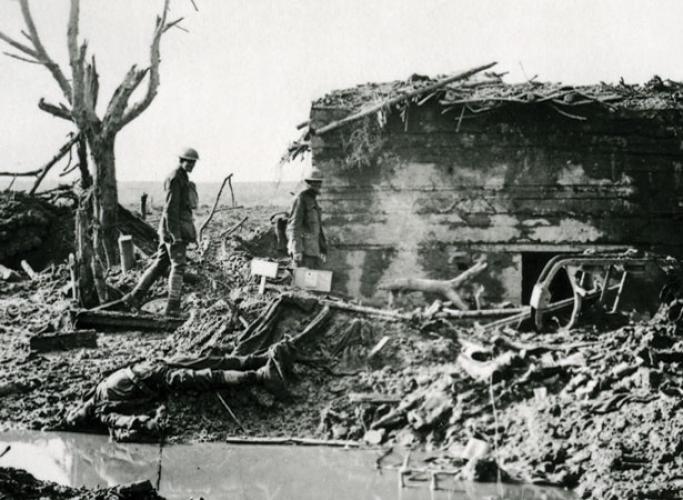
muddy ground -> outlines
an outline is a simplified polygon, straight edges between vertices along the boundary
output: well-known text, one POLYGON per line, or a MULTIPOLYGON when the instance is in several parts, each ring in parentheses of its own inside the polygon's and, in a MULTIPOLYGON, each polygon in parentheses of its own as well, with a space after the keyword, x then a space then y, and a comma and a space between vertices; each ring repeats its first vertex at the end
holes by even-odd
POLYGON ((40 481, 25 471, 19 469, 0 467, 0 496, 5 500, 40 500, 44 499, 61 500, 164 500, 161 496, 157 494, 151 484, 147 481, 130 485, 124 485, 108 488, 93 489, 68 487, 48 481, 40 481))
MULTIPOLYGON (((222 392, 244 429, 239 428, 214 393, 173 395, 166 403, 168 414, 167 441, 225 440, 226 436, 304 437, 343 440, 368 440, 386 447, 418 447, 427 451, 428 464, 435 468, 462 468, 464 477, 489 480, 507 476, 517 480, 575 488, 582 498, 683 498, 683 375, 683 342, 677 322, 664 313, 648 322, 630 322, 622 317, 620 327, 586 325, 568 333, 539 334, 509 330, 492 334, 430 318, 394 322, 335 310, 326 328, 299 350, 299 360, 288 382, 293 398, 280 402, 258 388, 222 392), (490 458, 465 465, 473 443, 486 442, 490 458), (384 335, 389 341, 371 360, 367 357, 384 335), (490 464, 495 458, 501 471, 490 464)), ((277 209, 259 207, 220 212, 211 229, 214 235, 248 215, 244 228, 232 238, 226 253, 216 246, 208 250, 203 260, 192 250, 190 270, 197 278, 187 285, 184 308, 193 318, 174 334, 132 332, 98 333, 98 348, 39 354, 29 353, 28 338, 62 315, 70 302, 58 292, 68 280, 68 271, 59 265, 41 274, 40 280, 0 284, 0 428, 52 429, 88 388, 106 373, 137 359, 197 352, 212 342, 227 352, 243 328, 221 298, 235 300, 247 321, 254 321, 271 300, 287 289, 285 279, 269 288, 265 297, 256 296, 257 283, 248 277, 248 263, 252 254, 273 254, 268 218, 277 209)), ((308 312, 292 307, 277 330, 291 336, 301 331, 320 310, 321 305, 308 312)), ((133 285, 140 270, 126 277, 113 273, 109 280, 125 292, 133 285)), ((163 299, 165 282, 158 283, 150 296, 163 299)))

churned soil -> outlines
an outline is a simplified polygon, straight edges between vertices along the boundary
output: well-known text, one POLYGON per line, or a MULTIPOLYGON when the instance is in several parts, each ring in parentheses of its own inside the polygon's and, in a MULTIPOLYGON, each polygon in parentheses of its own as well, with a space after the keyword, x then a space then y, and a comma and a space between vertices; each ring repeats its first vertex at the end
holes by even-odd
MULTIPOLYGON (((489 455, 506 475, 521 481, 573 488, 584 498, 683 498, 683 374, 683 338, 674 315, 665 309, 654 319, 612 327, 587 325, 567 333, 523 333, 511 329, 487 335, 475 325, 464 327, 415 315, 414 321, 391 321, 334 310, 325 328, 296 350, 294 369, 286 379, 292 397, 280 401, 258 387, 221 391, 237 422, 214 393, 173 394, 165 401, 167 441, 222 441, 228 436, 253 437, 290 437, 366 441, 378 446, 418 448, 427 453, 430 467, 465 468, 468 442, 485 442, 489 455)), ((249 220, 224 249, 216 244, 201 256, 195 251, 190 254, 192 279, 187 284, 184 307, 191 319, 173 334, 133 332, 98 333, 98 347, 38 354, 29 352, 28 339, 41 331, 66 327, 60 321, 70 304, 60 293, 69 278, 65 266, 55 266, 35 280, 0 284, 0 428, 57 429, 62 418, 106 373, 140 359, 206 352, 229 352, 244 327, 233 314, 233 303, 248 322, 254 321, 280 292, 288 290, 285 275, 259 297, 257 282, 248 275, 250 258, 269 236, 271 207, 219 212, 212 235, 249 215, 249 220)), ((291 305, 277 326, 278 337, 300 333, 323 306, 306 311, 291 305)), ((131 289, 144 265, 125 276, 115 271, 107 279, 124 292, 131 289)), ((164 298, 164 280, 151 291, 151 297, 164 298)), ((2 472, 8 482, 17 473, 2 472)))

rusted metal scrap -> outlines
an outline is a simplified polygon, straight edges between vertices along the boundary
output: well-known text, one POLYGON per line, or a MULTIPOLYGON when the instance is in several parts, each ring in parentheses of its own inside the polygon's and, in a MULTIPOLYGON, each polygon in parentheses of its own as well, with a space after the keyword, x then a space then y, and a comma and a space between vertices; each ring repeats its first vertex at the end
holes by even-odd
POLYGON ((560 255, 550 260, 543 269, 534 287, 530 301, 531 315, 538 330, 544 329, 546 316, 558 303, 553 304, 550 287, 558 273, 564 271, 569 279, 573 296, 570 300, 573 307, 569 320, 561 329, 568 330, 574 327, 578 321, 584 301, 598 297, 597 303, 607 312, 612 314, 618 311, 626 283, 632 275, 648 273, 648 268, 656 267, 664 271, 669 268, 679 266, 676 260, 652 255, 640 255, 633 249, 620 254, 609 253, 595 254, 560 255))

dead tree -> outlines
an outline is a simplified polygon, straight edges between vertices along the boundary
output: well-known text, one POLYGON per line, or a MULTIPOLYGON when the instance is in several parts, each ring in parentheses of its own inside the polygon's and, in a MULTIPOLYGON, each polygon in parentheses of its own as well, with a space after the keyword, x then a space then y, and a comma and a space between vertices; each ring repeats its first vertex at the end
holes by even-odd
POLYGON ((60 89, 67 103, 54 104, 41 99, 38 105, 40 109, 60 118, 74 123, 82 136, 86 138, 94 167, 93 209, 98 222, 96 240, 101 238, 106 260, 110 266, 116 261, 117 249, 117 224, 118 202, 114 148, 116 136, 120 130, 146 110, 157 94, 160 81, 160 45, 162 34, 182 20, 167 22, 170 0, 164 0, 162 13, 157 17, 150 49, 150 66, 140 69, 133 64, 115 91, 102 117, 98 116, 99 78, 94 55, 89 56, 87 41, 79 41, 79 26, 80 0, 71 0, 67 32, 67 42, 71 75, 67 77, 60 66, 51 57, 42 42, 33 18, 28 0, 18 0, 25 26, 22 32, 28 42, 18 40, 0 32, 0 38, 18 53, 7 53, 10 57, 43 66, 50 72, 60 89), (132 103, 131 96, 141 84, 147 76, 147 88, 140 100, 132 103))
POLYGON ((450 301, 458 308, 462 310, 468 310, 470 306, 459 296, 458 289, 488 267, 485 261, 481 260, 454 278, 449 280, 438 280, 432 279, 410 278, 397 279, 389 283, 381 284, 377 288, 384 290, 388 290, 392 292, 407 291, 418 291, 438 294, 450 301))

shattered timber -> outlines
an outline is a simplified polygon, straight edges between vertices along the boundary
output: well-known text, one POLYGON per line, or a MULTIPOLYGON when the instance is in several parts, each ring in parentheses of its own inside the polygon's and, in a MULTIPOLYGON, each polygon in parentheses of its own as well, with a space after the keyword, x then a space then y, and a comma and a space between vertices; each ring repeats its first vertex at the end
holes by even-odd
MULTIPOLYGON (((190 251, 182 318, 162 317, 154 300, 135 313, 84 308, 67 257, 76 232, 73 221, 78 196, 68 189, 33 195, 6 190, 0 200, 0 343, 0 419, 3 428, 108 432, 117 440, 269 442, 383 447, 377 467, 397 466, 401 484, 428 474, 451 473, 464 480, 525 482, 573 488, 584 498, 683 498, 683 416, 681 259, 681 180, 682 84, 656 78, 646 84, 573 87, 531 81, 511 86, 485 67, 455 77, 432 79, 416 75, 405 81, 335 91, 314 102, 301 139, 290 146, 287 159, 308 152, 326 179, 321 202, 331 253, 326 268, 334 272, 331 293, 297 290, 282 243, 283 231, 273 207, 235 207, 207 215, 201 249, 190 251), (120 371, 158 359, 257 356, 274 355, 287 392, 272 390, 272 380, 243 387, 180 390, 176 385, 162 398, 123 412, 124 427, 100 422, 89 428, 74 428, 67 416, 80 407, 98 382, 120 371), (253 258, 277 262, 279 270, 261 292, 250 267, 253 258), (425 451, 426 463, 396 462, 397 449, 425 451)), ((157 244, 153 228, 121 206, 118 230, 133 237, 139 260, 130 271, 114 265, 104 276, 109 293, 118 298, 131 291, 157 244)), ((165 297, 164 285, 156 283, 152 297, 165 297)), ((147 220, 158 221, 160 211, 154 209, 147 220)))

